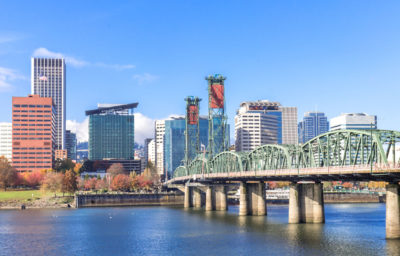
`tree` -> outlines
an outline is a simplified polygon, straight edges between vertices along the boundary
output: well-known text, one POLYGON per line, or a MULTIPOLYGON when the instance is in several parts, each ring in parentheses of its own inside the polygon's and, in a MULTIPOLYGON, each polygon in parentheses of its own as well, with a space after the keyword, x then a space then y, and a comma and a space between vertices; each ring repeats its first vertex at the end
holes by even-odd
POLYGON ((54 164, 54 168, 57 172, 61 172, 64 173, 68 170, 73 170, 75 166, 75 163, 70 159, 56 159, 54 164))
POLYGON ((71 170, 68 170, 65 174, 63 178, 62 187, 62 191, 63 193, 67 192, 71 194, 75 192, 77 189, 77 180, 75 174, 75 172, 71 170))
POLYGON ((40 185, 43 180, 44 176, 44 173, 40 171, 36 171, 34 172, 25 174, 24 176, 25 180, 25 184, 30 187, 36 187, 40 185))
POLYGON ((62 187, 63 180, 63 176, 64 176, 62 173, 48 172, 45 176, 42 182, 42 190, 52 192, 56 197, 56 192, 60 191, 62 187))
POLYGON ((15 184, 15 183, 18 179, 18 177, 16 169, 11 166, 8 161, 6 157, 1 156, 0 159, 0 186, 4 188, 5 192, 7 188, 8 187, 15 184))
POLYGON ((74 168, 73 169, 76 175, 79 175, 81 171, 81 169, 83 165, 80 163, 76 163, 74 168))
POLYGON ((103 179, 97 179, 95 187, 98 190, 104 190, 108 189, 108 187, 106 181, 103 179))
POLYGON ((122 164, 120 163, 116 163, 112 164, 107 170, 107 174, 108 173, 113 177, 114 177, 120 174, 124 174, 125 172, 125 170, 122 164))
POLYGON ((129 176, 122 174, 118 174, 113 178, 111 187, 113 191, 114 190, 123 191, 127 191, 130 189, 131 185, 131 180, 129 176))
POLYGON ((93 177, 94 178, 90 178, 86 180, 85 179, 84 188, 87 190, 92 190, 96 189, 96 185, 97 179, 93 177))

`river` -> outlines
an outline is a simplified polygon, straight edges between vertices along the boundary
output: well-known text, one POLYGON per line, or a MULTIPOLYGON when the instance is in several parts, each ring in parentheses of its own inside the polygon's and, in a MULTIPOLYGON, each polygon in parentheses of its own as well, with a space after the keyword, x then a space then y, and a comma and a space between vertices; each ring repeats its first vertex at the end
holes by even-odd
POLYGON ((325 204, 326 224, 287 224, 288 206, 268 206, 268 216, 256 217, 237 217, 238 206, 230 206, 228 212, 207 212, 199 210, 185 210, 181 208, 159 207, 89 208, 80 209, 15 210, 0 210, 0 255, 169 255, 363 255, 400 255, 400 240, 385 240, 385 204, 325 204))

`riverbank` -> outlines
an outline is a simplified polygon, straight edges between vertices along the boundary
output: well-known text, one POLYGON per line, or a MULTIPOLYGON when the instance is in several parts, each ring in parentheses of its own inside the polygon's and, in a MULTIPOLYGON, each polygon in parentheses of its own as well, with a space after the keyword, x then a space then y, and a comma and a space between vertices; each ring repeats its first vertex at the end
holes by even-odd
POLYGON ((74 196, 63 196, 60 194, 55 195, 51 193, 43 192, 39 190, 22 190, 18 191, 0 191, 0 209, 19 209, 23 206, 27 209, 31 208, 35 209, 56 208, 68 208, 68 205, 73 206, 74 196))

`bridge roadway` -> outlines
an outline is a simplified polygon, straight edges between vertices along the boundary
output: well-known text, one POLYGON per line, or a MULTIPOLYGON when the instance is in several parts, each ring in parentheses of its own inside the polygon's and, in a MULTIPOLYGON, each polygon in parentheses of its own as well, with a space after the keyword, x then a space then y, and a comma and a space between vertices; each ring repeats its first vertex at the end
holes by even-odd
POLYGON ((175 170, 173 178, 163 185, 173 187, 178 186, 185 194, 184 207, 203 208, 207 211, 217 210, 226 211, 228 206, 227 201, 227 185, 239 183, 240 198, 239 215, 266 215, 265 181, 290 181, 288 223, 325 223, 323 195, 323 181, 383 181, 388 182, 386 189, 386 235, 387 239, 400 238, 400 155, 395 148, 400 142, 400 132, 380 130, 365 131, 355 130, 340 130, 323 134, 302 145, 263 145, 248 153, 232 152, 223 152, 209 159, 203 155, 199 155, 187 166, 180 166, 175 170))

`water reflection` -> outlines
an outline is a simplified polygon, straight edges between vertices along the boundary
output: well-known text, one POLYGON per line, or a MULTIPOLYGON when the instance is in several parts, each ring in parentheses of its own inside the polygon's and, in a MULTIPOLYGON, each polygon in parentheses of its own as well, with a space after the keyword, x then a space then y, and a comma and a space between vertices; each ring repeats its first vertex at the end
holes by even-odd
POLYGON ((376 204, 374 205, 350 205, 326 205, 326 224, 287 224, 287 206, 268 206, 268 216, 238 216, 238 206, 231 206, 228 212, 193 209, 154 207, 82 209, 76 210, 38 210, 16 211, 0 211, 0 255, 148 255, 269 255, 400 255, 400 240, 385 240, 384 205, 376 204))

